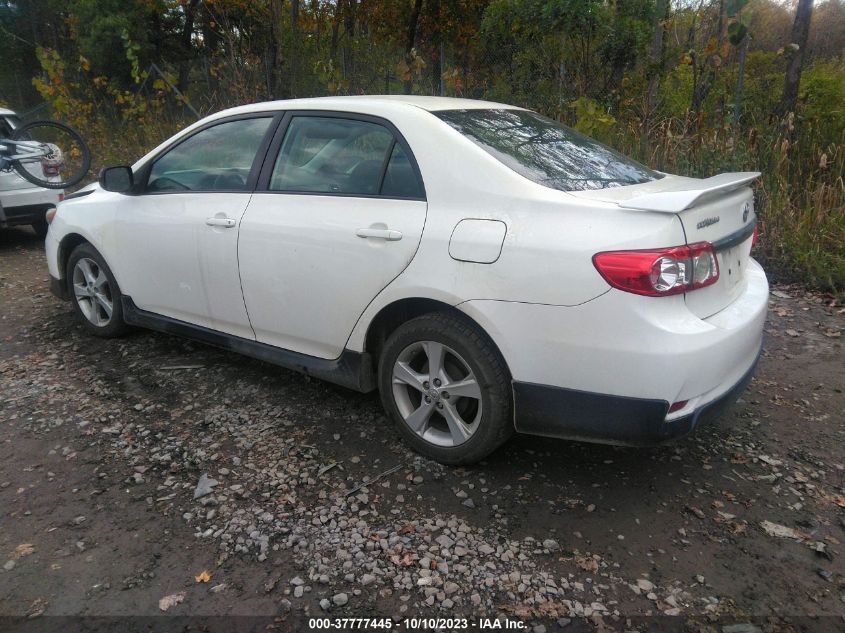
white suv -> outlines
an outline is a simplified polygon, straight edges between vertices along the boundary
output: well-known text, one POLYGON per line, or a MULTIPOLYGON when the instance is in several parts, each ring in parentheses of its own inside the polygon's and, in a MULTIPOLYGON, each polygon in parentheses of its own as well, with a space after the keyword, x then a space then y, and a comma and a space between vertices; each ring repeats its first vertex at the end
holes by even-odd
POLYGON ((212 115, 166 141, 132 166, 104 169, 99 182, 71 195, 59 207, 45 244, 54 293, 72 299, 85 327, 96 336, 116 336, 130 324, 185 335, 363 391, 379 389, 386 410, 415 449, 449 464, 484 458, 513 432, 626 444, 652 443, 684 435, 734 401, 749 379, 760 350, 768 297, 767 276, 750 256, 756 225, 750 184, 758 173, 724 174, 703 180, 658 173, 534 112, 501 104, 435 97, 375 96, 310 99, 252 104, 212 115))
MULTIPOLYGON (((45 216, 46 211, 56 206, 63 198, 63 191, 43 188, 32 184, 12 170, 0 172, 0 229, 13 226, 30 225, 41 238, 46 237, 48 226, 45 216)), ((13 111, 0 108, 0 138, 9 138, 17 128, 21 127, 21 121, 13 111)), ((47 173, 44 177, 50 177, 47 173)))

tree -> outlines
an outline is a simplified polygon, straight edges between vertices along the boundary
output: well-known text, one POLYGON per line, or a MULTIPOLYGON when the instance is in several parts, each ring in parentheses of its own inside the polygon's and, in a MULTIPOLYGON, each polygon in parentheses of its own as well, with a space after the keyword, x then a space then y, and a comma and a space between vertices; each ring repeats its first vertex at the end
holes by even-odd
POLYGON ((268 50, 271 67, 268 73, 268 91, 271 98, 281 98, 283 92, 282 85, 283 81, 282 76, 285 61, 283 39, 284 41, 283 7, 284 0, 269 0, 270 26, 270 40, 268 50))
POLYGON ((40 47, 59 49, 69 38, 66 17, 63 13, 64 3, 57 0, 17 0, 13 2, 6 0, 0 2, 0 59, 7 60, 0 71, 0 99, 4 104, 21 110, 37 102, 38 94, 32 86, 31 78, 40 72, 40 65, 36 57, 36 50, 40 47))
POLYGON ((807 44, 813 9, 813 0, 799 0, 793 25, 790 43, 786 50, 789 57, 785 74, 784 88, 778 111, 782 116, 795 110, 803 65, 804 57, 807 44))
POLYGON ((754 33, 753 40, 749 42, 749 52, 762 51, 774 53, 778 51, 789 38, 793 19, 791 11, 784 3, 774 0, 754 0, 749 8, 752 10, 751 23, 748 29, 754 33))
POLYGON ((183 57, 180 61, 179 66, 178 87, 184 94, 187 90, 188 84, 188 77, 194 50, 192 41, 193 37, 196 14, 200 0, 188 0, 182 4, 184 15, 184 22, 182 26, 179 38, 181 49, 181 53, 183 57))
POLYGON ((807 49, 807 53, 812 59, 825 58, 835 58, 840 56, 845 48, 845 4, 845 0, 828 0, 814 8, 807 49))
MULTIPOLYGON (((405 50, 405 63, 410 67, 414 61, 413 56, 416 40, 418 22, 422 5, 422 0, 415 0, 409 21, 408 26, 405 50)), ((410 94, 412 89, 412 80, 409 72, 404 81, 404 94, 410 94)))
POLYGON ((154 25, 164 9, 159 2, 125 2, 121 0, 74 0, 66 5, 73 12, 79 53, 89 59, 94 73, 113 78, 128 85, 132 80, 132 64, 128 58, 126 48, 131 45, 138 50, 132 53, 139 59, 140 68, 146 67, 151 61, 160 59, 159 40, 162 31, 154 25))
POLYGON ((741 115, 741 105, 744 86, 745 70, 750 36, 748 32, 748 24, 750 24, 750 12, 742 10, 749 0, 729 0, 727 10, 730 21, 728 27, 728 41, 739 50, 738 75, 735 94, 734 111, 734 120, 738 125, 741 115))
POLYGON ((291 40, 290 73, 290 96, 297 96, 297 81, 300 51, 299 48, 299 15, 300 5, 299 0, 291 0, 290 18, 291 40))
POLYGON ((663 44, 664 24, 669 8, 669 0, 657 0, 655 11, 653 17, 653 35, 651 45, 649 60, 650 67, 648 72, 649 78, 647 100, 647 117, 651 115, 656 106, 656 100, 660 77, 663 65, 663 44))
MULTIPOLYGON (((725 8, 725 0, 718 0, 714 8, 717 12, 715 24, 715 34, 709 38, 702 55, 698 55, 691 45, 690 50, 693 72, 693 86, 691 106, 692 113, 697 116, 701 113, 702 107, 716 79, 717 70, 722 66, 724 55, 723 39, 725 8)), ((689 41, 694 44, 696 37, 696 31, 700 26, 696 17, 690 24, 689 41)))

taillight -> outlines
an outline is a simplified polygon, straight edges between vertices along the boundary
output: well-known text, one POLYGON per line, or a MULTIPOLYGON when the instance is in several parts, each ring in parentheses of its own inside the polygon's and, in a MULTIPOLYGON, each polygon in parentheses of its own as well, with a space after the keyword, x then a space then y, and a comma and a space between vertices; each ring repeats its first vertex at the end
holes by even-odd
POLYGON ((718 261, 713 246, 705 241, 689 245, 660 249, 602 252, 593 256, 593 262, 598 271, 610 285, 624 291, 646 296, 668 296, 682 293, 711 285, 719 279, 718 261))
POLYGON ((752 250, 755 246, 758 238, 758 227, 759 226, 755 225, 752 235, 752 242, 751 246, 752 250))

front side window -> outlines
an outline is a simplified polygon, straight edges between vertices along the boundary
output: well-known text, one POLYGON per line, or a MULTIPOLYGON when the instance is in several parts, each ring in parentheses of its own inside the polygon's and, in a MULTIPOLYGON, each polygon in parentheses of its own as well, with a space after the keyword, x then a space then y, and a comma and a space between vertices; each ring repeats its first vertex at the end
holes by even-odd
POLYGON ((400 161, 410 167, 410 163, 391 132, 383 126, 372 122, 340 118, 316 116, 294 116, 290 122, 271 176, 269 188, 275 191, 356 195, 382 195, 392 197, 417 197, 421 196, 416 173, 412 171, 413 185, 408 186, 400 161))
POLYGON ((152 167, 147 186, 147 191, 237 191, 246 190, 249 177, 257 152, 272 121, 272 117, 261 117, 224 122, 196 133, 156 160, 152 167))
POLYGON ((555 189, 567 191, 597 189, 637 184, 659 179, 662 175, 618 153, 614 150, 557 122, 530 111, 499 109, 483 110, 458 110, 434 112, 437 117, 467 137, 514 171, 537 183, 555 189))

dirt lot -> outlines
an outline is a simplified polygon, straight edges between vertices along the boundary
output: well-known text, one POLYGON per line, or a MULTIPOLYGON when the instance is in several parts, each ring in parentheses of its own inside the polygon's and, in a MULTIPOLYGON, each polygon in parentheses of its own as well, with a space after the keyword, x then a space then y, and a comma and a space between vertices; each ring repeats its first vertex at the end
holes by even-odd
POLYGON ((160 334, 138 332, 118 341, 84 336, 69 307, 49 294, 42 244, 27 229, 0 232, 0 616, 29 616, 30 620, 0 619, 0 629, 30 626, 45 631, 62 616, 263 615, 265 620, 207 620, 279 630, 308 630, 307 617, 499 616, 547 631, 593 627, 623 630, 675 626, 704 630, 751 631, 738 625, 754 621, 765 629, 843 630, 845 626, 845 338, 845 312, 840 305, 793 287, 777 287, 772 294, 764 354, 755 379, 736 408, 717 425, 675 445, 646 450, 614 448, 518 436, 477 468, 444 468, 407 450, 384 418, 376 395, 361 395, 261 363, 160 334))

